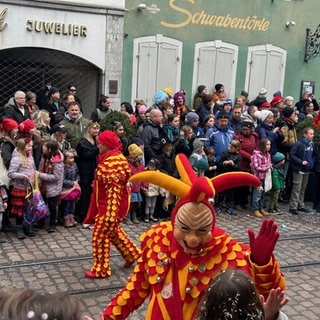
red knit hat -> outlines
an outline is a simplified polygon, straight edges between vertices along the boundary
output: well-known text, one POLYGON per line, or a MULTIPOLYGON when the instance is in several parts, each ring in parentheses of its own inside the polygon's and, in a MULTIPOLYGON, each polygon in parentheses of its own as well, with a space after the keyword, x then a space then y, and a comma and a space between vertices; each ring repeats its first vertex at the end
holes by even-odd
POLYGON ((19 124, 19 131, 23 133, 29 133, 34 127, 35 129, 35 124, 32 120, 28 119, 25 120, 19 124))
POLYGON ((280 96, 275 96, 271 102, 270 104, 272 105, 270 106, 274 106, 280 102, 284 101, 282 100, 284 99, 280 96))
POLYGON ((106 130, 104 131, 98 135, 97 139, 99 143, 105 146, 109 149, 111 150, 115 150, 117 149, 121 150, 122 146, 118 136, 117 136, 115 132, 108 130, 106 130))
POLYGON ((14 119, 8 118, 4 118, 1 123, 1 125, 3 130, 8 132, 14 129, 18 128, 18 124, 14 119))

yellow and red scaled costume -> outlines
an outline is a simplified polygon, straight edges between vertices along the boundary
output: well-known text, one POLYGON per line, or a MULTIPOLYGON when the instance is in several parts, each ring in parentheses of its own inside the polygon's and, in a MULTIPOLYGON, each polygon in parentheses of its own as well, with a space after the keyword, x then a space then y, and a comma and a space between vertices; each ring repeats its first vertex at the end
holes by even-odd
POLYGON ((181 177, 181 181, 174 181, 173 178, 161 173, 151 176, 146 172, 136 174, 129 180, 136 181, 146 181, 160 185, 180 197, 180 198, 172 212, 171 222, 164 222, 152 227, 141 236, 141 247, 142 253, 125 287, 113 298, 104 311, 104 319, 125 319, 130 313, 136 309, 149 297, 149 301, 145 318, 149 320, 184 320, 195 319, 198 311, 198 306, 211 280, 223 270, 230 268, 238 268, 243 270, 251 276, 259 292, 266 297, 272 288, 285 287, 285 281, 275 257, 272 253, 267 264, 258 265, 252 261, 252 253, 249 247, 240 243, 220 229, 215 226, 215 215, 212 227, 212 237, 210 241, 201 247, 197 254, 189 254, 184 251, 174 235, 174 222, 180 207, 189 202, 202 202, 209 206, 208 195, 212 197, 217 192, 233 187, 244 185, 260 185, 257 178, 245 172, 227 173, 216 177, 211 180, 205 177, 196 177, 188 163, 188 159, 179 154, 176 159, 177 167, 181 177))
POLYGON ((91 271, 95 278, 103 278, 111 275, 110 260, 110 247, 111 243, 115 246, 125 260, 125 265, 130 266, 140 255, 140 250, 131 240, 124 231, 120 225, 120 223, 124 218, 128 210, 130 202, 129 199, 130 191, 127 185, 128 180, 131 175, 131 169, 126 159, 123 155, 120 150, 113 150, 100 155, 99 162, 95 172, 95 176, 93 184, 93 190, 87 216, 84 223, 93 224, 94 222, 94 227, 92 239, 93 263, 91 271))

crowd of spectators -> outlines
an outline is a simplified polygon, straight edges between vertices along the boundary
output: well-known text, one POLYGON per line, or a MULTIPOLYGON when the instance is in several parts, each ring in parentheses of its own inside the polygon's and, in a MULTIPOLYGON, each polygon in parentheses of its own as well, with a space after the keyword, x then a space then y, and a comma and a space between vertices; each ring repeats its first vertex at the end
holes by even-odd
MULTIPOLYGON (((69 228, 83 222, 88 208, 98 153, 95 138, 99 134, 101 121, 116 110, 128 116, 130 124, 135 130, 136 136, 128 141, 124 126, 120 121, 113 123, 113 130, 122 142, 123 153, 127 156, 133 166, 145 170, 158 170, 177 177, 174 159, 176 154, 183 153, 188 157, 193 168, 198 175, 211 178, 218 174, 233 171, 243 171, 253 173, 261 178, 262 188, 253 191, 248 187, 242 187, 216 196, 216 211, 236 215, 241 211, 250 211, 253 216, 262 218, 274 212, 279 213, 277 201, 290 202, 290 213, 297 214, 310 211, 304 204, 304 194, 308 181, 309 173, 320 171, 318 146, 314 146, 312 130, 304 133, 302 137, 297 136, 296 127, 298 123, 310 118, 317 122, 319 106, 313 94, 306 91, 295 105, 292 96, 282 97, 281 92, 275 92, 271 101, 267 101, 267 90, 262 88, 254 100, 249 101, 247 92, 243 91, 232 101, 228 96, 223 84, 215 84, 215 91, 210 93, 205 85, 199 85, 191 105, 186 105, 186 98, 183 90, 174 93, 171 88, 166 88, 155 93, 152 105, 147 106, 143 100, 136 100, 134 105, 128 102, 122 102, 119 108, 112 106, 112 99, 104 95, 100 96, 98 105, 91 113, 90 119, 85 118, 82 112, 83 108, 74 85, 69 85, 64 93, 54 86, 47 86, 43 93, 38 97, 32 92, 17 91, 2 109, 1 126, 1 155, 6 169, 10 171, 12 155, 19 139, 26 139, 24 147, 32 146, 32 159, 28 162, 29 153, 22 149, 23 164, 28 167, 32 163, 32 170, 41 174, 43 178, 42 191, 46 199, 47 178, 57 186, 80 186, 82 191, 80 200, 67 211, 59 206, 59 190, 49 197, 50 208, 58 207, 58 212, 52 212, 50 217, 56 217, 56 221, 50 220, 49 231, 54 233, 57 220, 69 228), (273 203, 267 208, 264 199, 264 181, 274 166, 285 181, 277 190, 273 190, 273 203), (67 182, 62 170, 54 170, 57 165, 71 168, 74 160, 79 173, 67 182), (63 155, 68 151, 68 163, 63 161, 63 155), (266 162, 262 160, 261 152, 270 159, 266 162), (279 153, 282 160, 281 167, 275 159, 279 158, 279 153), (262 150, 261 141, 269 148, 262 150), (301 149, 308 158, 301 157, 301 149), (65 210, 69 218, 63 217, 65 210), (135 151, 132 156, 130 149, 135 151), (136 147, 142 151, 138 153, 136 147)), ((151 186, 144 186, 138 191, 141 195, 124 222, 131 223, 155 221, 168 218, 175 200, 172 194, 161 190, 150 206, 151 186), (148 205, 145 209, 146 198, 148 205)), ((22 171, 12 186, 7 187, 8 195, 8 209, 3 215, 3 230, 12 230, 8 214, 17 205, 17 200, 12 201, 12 194, 19 197, 24 196, 32 179, 22 171)), ((34 235, 33 230, 22 230, 20 226, 17 234, 20 239, 27 235, 34 235)), ((18 210, 16 222, 21 225, 21 210, 18 210)), ((320 211, 319 205, 315 202, 315 210, 320 211)))

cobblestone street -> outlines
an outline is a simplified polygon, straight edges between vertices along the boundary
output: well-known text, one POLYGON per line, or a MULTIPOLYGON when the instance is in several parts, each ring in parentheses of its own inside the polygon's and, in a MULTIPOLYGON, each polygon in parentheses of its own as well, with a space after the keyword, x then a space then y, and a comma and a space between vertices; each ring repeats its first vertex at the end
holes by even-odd
MULTIPOLYGON (((113 273, 109 279, 90 280, 85 278, 83 271, 91 266, 91 230, 79 228, 66 229, 58 226, 58 232, 49 235, 45 230, 40 230, 36 236, 22 241, 16 239, 13 233, 3 235, 9 241, 1 246, 0 275, 1 288, 14 288, 29 287, 40 290, 44 289, 51 292, 66 291, 81 298, 87 303, 88 313, 97 319, 100 311, 104 309, 109 300, 124 284, 131 271, 122 267, 123 261, 120 255, 113 248, 111 256, 111 265, 113 273)), ((285 212, 284 214, 272 216, 278 224, 281 235, 276 247, 275 254, 280 263, 287 282, 287 294, 291 301, 284 307, 284 311, 292 320, 314 320, 319 319, 320 309, 320 296, 319 287, 320 261, 319 238, 320 215, 313 214, 294 216, 285 212)), ((217 225, 242 242, 248 243, 247 231, 249 227, 258 232, 262 220, 249 216, 249 213, 242 213, 237 216, 231 216, 227 214, 221 214, 217 216, 217 225)), ((140 234, 150 225, 142 222, 138 225, 125 226, 126 232, 138 243, 140 234)), ((133 313, 128 319, 144 319, 144 309, 143 305, 139 310, 133 313)), ((282 207, 284 211, 288 208, 282 207)))

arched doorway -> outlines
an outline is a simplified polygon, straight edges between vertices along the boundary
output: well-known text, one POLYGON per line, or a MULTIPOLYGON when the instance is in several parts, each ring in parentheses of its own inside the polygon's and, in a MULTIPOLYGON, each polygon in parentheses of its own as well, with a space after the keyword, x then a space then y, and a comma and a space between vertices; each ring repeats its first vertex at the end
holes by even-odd
POLYGON ((0 51, 0 65, 1 69, 0 78, 0 99, 1 107, 4 106, 17 90, 30 91, 39 94, 48 83, 59 88, 63 94, 68 84, 74 84, 77 88, 77 93, 81 101, 85 117, 89 117, 92 111, 96 107, 99 94, 101 91, 101 70, 87 61, 77 56, 65 52, 42 48, 19 47, 21 48, 4 49, 0 51))

